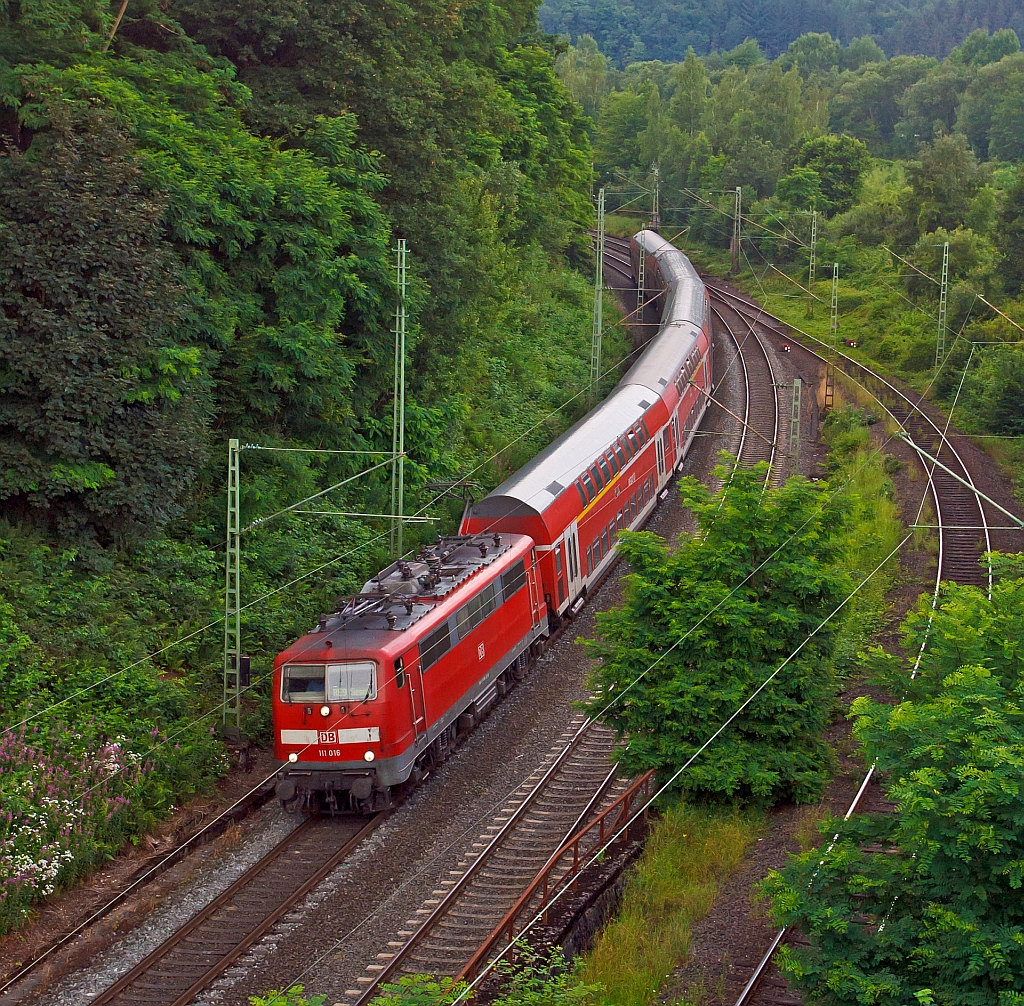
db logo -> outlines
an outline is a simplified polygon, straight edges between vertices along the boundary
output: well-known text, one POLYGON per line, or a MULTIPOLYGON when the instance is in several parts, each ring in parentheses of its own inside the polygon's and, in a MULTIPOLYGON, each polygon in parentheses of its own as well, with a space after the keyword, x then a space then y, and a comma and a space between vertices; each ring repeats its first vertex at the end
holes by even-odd
POLYGON ((319 731, 319 743, 324 744, 330 744, 337 743, 337 731, 319 731))
POLYGON ((477 651, 478 655, 478 659, 484 659, 485 653, 485 646, 482 641, 478 646, 477 651))

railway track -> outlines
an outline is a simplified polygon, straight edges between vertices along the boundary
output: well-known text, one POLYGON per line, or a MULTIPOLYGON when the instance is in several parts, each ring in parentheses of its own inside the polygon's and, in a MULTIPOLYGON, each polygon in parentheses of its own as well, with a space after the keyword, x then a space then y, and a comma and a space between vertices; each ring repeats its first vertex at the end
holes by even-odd
POLYGON ((309 818, 188 922, 106 990, 90 1000, 93 1005, 142 1006, 186 1006, 343 861, 388 815, 389 811, 368 819, 351 815, 323 819, 309 818))
POLYGON ((725 374, 731 370, 734 364, 738 365, 743 385, 743 406, 737 444, 733 450, 741 465, 749 466, 766 461, 770 466, 765 482, 779 481, 782 475, 781 454, 779 447, 782 420, 779 395, 780 387, 770 353, 756 329, 743 315, 719 306, 711 309, 720 330, 728 337, 735 351, 735 357, 727 366, 725 374))
POLYGON ((381 955, 356 982, 363 987, 348 992, 357 997, 356 1006, 368 1003, 385 983, 398 980, 403 974, 459 975, 563 842, 628 788, 628 781, 618 780, 609 758, 616 744, 613 732, 597 723, 579 718, 574 722, 566 743, 557 744, 547 765, 543 766, 512 795, 492 823, 465 853, 458 866, 407 923, 387 952, 381 955))
MULTIPOLYGON (((843 353, 835 351, 835 367, 871 395, 909 441, 948 468, 950 472, 923 459, 939 542, 936 583, 945 580, 991 587, 991 569, 985 569, 979 564, 983 553, 991 549, 991 528, 998 511, 978 494, 970 468, 945 429, 929 416, 919 404, 920 400, 905 393, 885 378, 843 353)), ((812 338, 805 335, 797 344, 784 323, 749 300, 710 282, 707 289, 718 303, 726 305, 768 336, 793 343, 823 366, 828 367, 827 347, 820 343, 816 350, 806 344, 812 338)))
MULTIPOLYGON (((927 488, 934 509, 939 548, 934 590, 937 597, 940 583, 945 580, 991 587, 992 573, 980 563, 983 553, 991 549, 991 528, 996 509, 977 494, 970 467, 944 428, 929 416, 916 399, 864 365, 837 350, 831 354, 835 366, 876 400, 907 439, 946 467, 932 464, 919 455, 928 479, 927 488)), ((807 354, 821 367, 828 367, 827 347, 804 333, 798 343, 790 334, 789 327, 751 300, 711 281, 705 280, 716 309, 740 317, 751 330, 759 330, 767 338, 785 341, 807 354), (818 342, 817 350, 809 347, 809 341, 818 342)), ((801 998, 790 989, 774 964, 774 954, 783 941, 801 941, 801 934, 780 931, 755 967, 734 1006, 798 1006, 801 998)), ((854 814, 872 776, 869 771, 846 816, 854 814)))

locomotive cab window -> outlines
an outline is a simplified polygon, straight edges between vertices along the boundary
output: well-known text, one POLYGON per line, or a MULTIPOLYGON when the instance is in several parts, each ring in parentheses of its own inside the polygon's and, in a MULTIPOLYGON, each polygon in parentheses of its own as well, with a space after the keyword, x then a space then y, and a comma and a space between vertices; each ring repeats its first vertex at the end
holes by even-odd
POLYGON ((282 675, 282 701, 291 703, 354 702, 370 700, 376 698, 376 683, 375 664, 371 660, 341 664, 319 665, 286 665, 282 675))

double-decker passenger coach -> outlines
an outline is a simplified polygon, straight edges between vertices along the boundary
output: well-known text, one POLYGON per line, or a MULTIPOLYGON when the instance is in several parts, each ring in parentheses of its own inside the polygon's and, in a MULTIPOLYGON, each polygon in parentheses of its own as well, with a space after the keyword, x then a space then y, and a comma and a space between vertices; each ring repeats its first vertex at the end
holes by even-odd
POLYGON ((608 398, 496 490, 466 510, 458 536, 445 539, 389 566, 277 658, 273 687, 275 754, 282 765, 276 791, 287 809, 353 810, 369 813, 390 805, 393 789, 445 760, 459 736, 469 732, 490 705, 522 677, 553 630, 579 608, 613 561, 618 531, 642 527, 674 469, 681 464, 709 399, 712 377, 710 310, 705 288, 687 257, 650 230, 634 237, 633 256, 646 255, 645 272, 660 287, 661 321, 658 332, 608 398))

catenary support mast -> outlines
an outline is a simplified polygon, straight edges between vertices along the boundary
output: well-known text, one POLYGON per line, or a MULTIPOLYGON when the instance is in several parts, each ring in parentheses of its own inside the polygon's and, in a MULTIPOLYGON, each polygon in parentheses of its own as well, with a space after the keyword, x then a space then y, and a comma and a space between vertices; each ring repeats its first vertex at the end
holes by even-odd
POLYGON ((397 558, 403 555, 404 476, 405 441, 406 379, 406 271, 407 247, 405 239, 399 239, 396 251, 396 290, 397 294, 394 331, 394 375, 392 461, 391 524, 390 544, 391 554, 397 558))
POLYGON ((601 369, 603 323, 603 266, 605 247, 605 188, 599 190, 597 202, 597 237, 595 281, 590 376, 590 398, 592 403, 596 402, 601 369))

